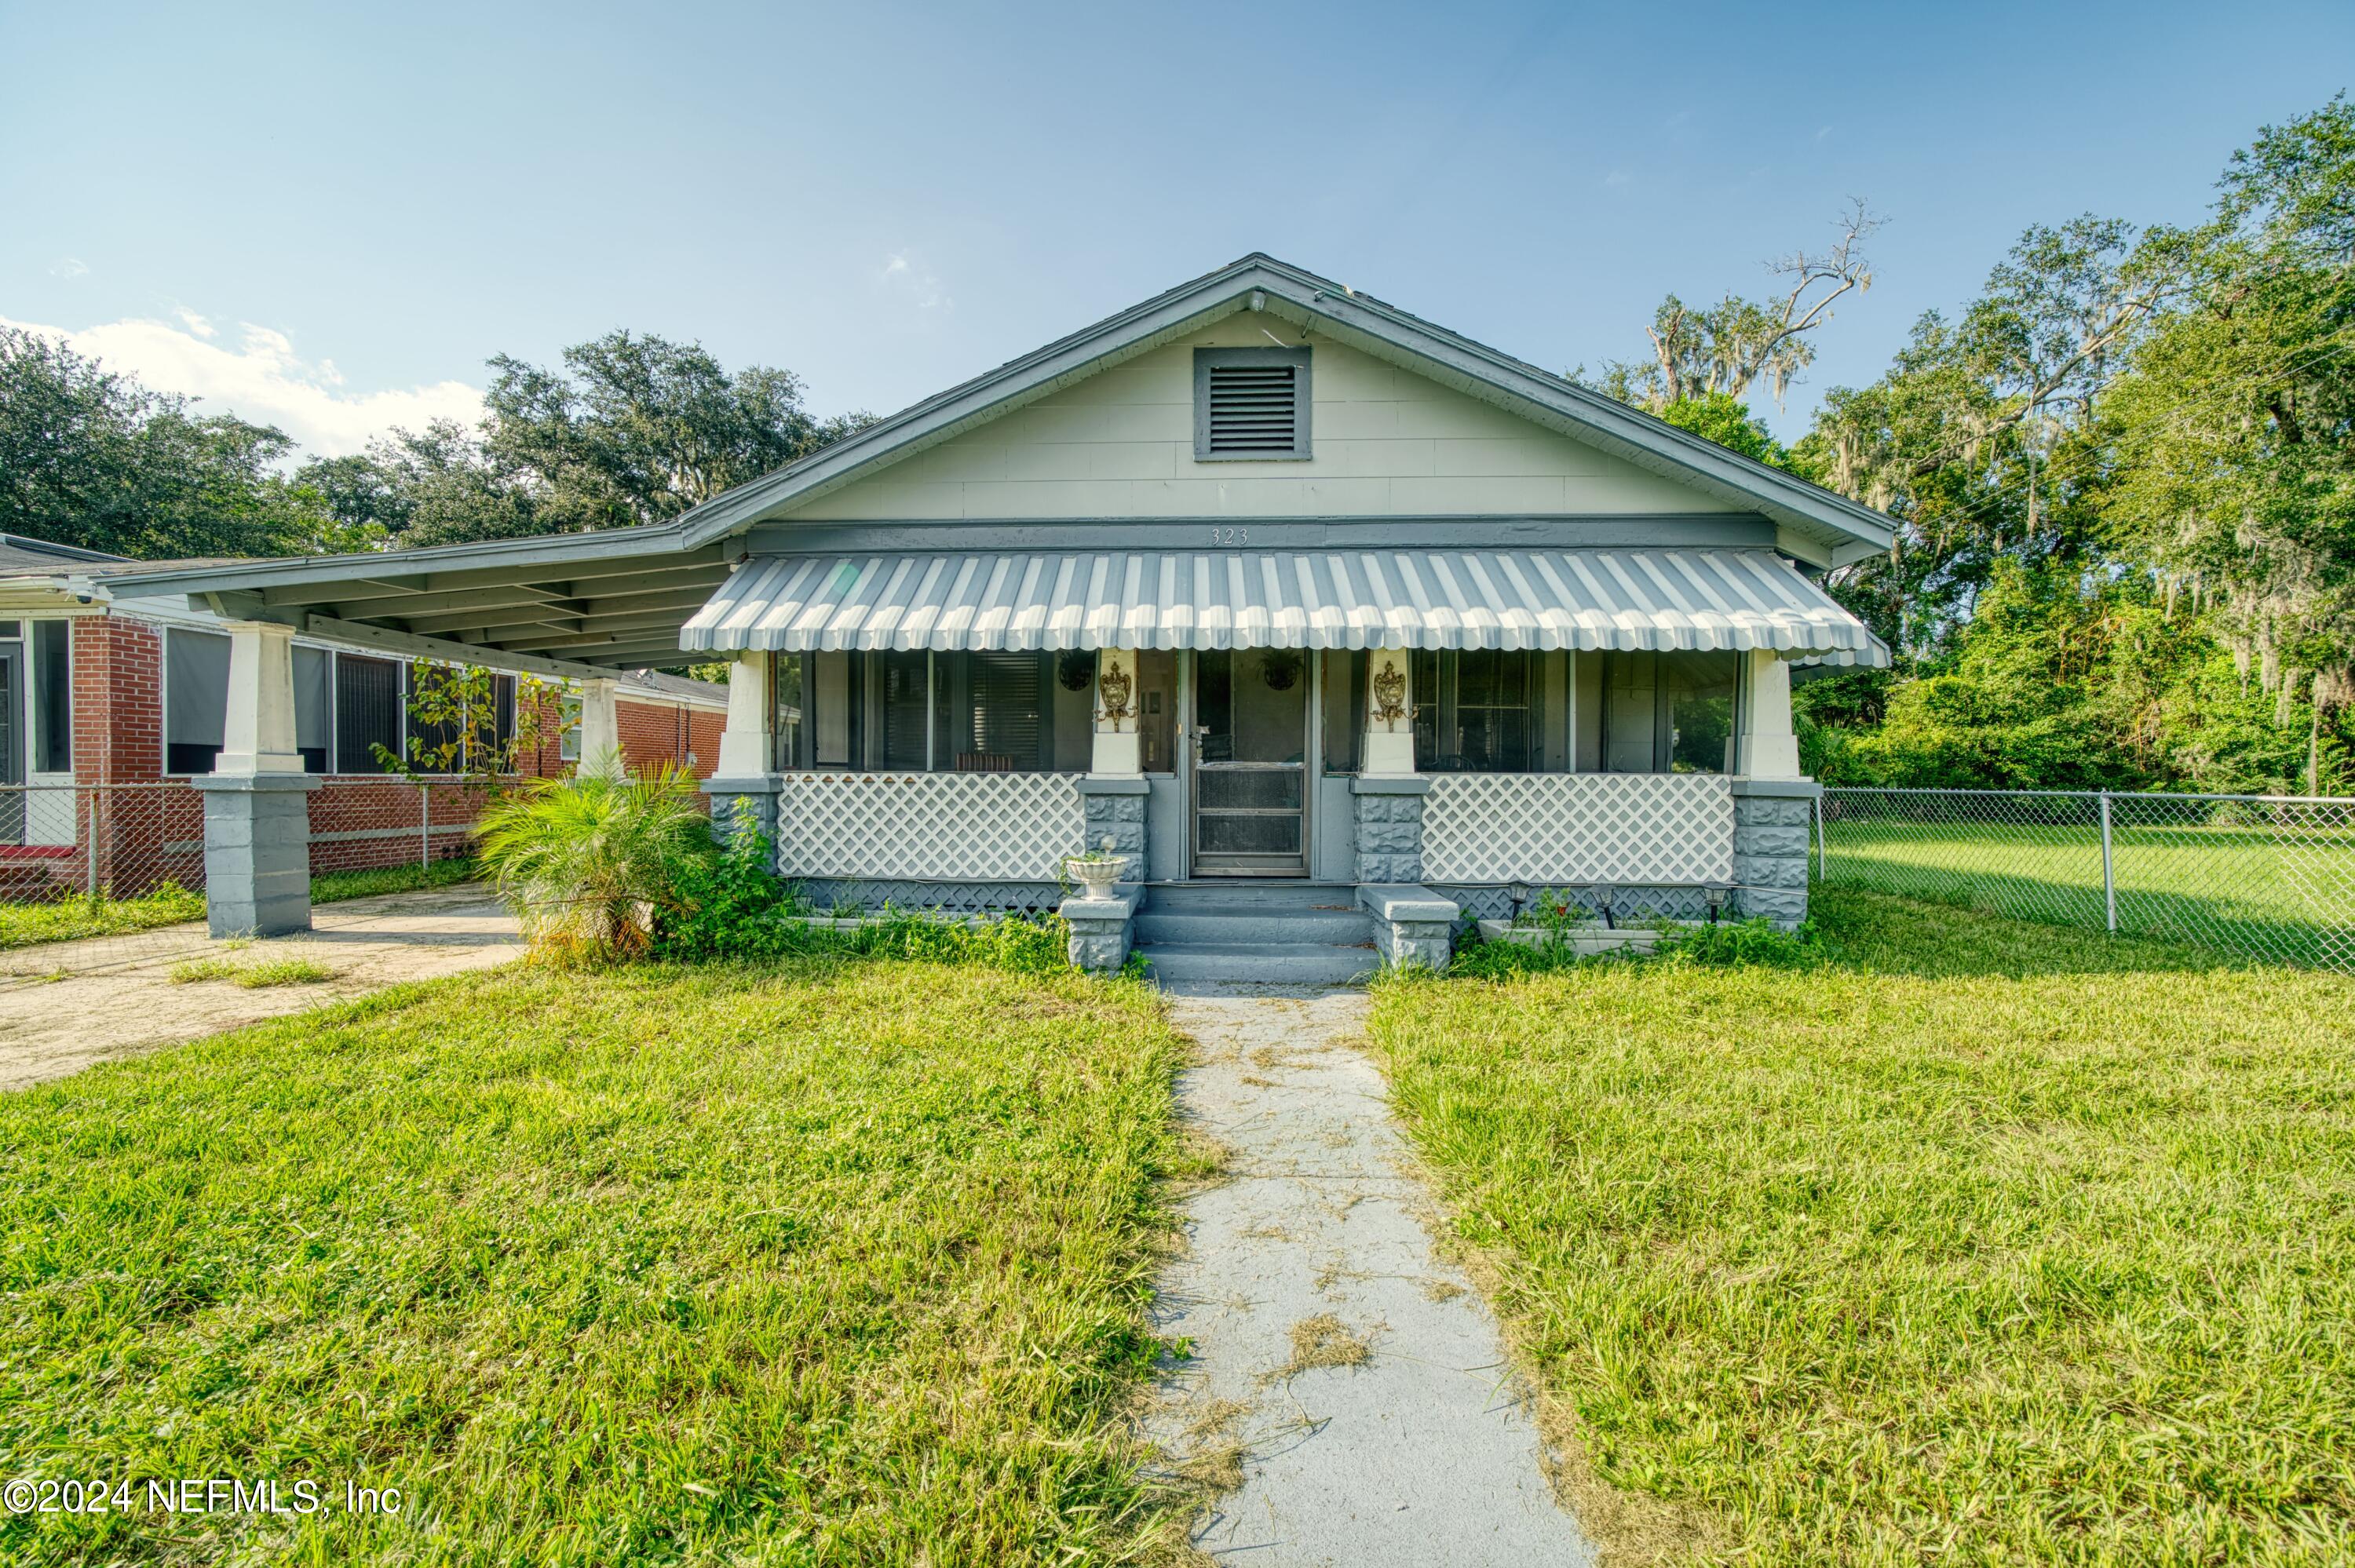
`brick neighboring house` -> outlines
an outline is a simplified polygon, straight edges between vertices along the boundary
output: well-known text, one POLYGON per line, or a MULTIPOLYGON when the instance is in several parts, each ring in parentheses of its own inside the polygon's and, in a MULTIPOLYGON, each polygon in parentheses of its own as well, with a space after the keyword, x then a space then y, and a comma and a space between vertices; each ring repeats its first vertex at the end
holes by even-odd
MULTIPOLYGON (((109 579, 158 566, 0 533, 0 898, 46 897, 94 887, 132 895, 168 878, 193 887, 204 883, 202 796, 188 780, 209 769, 225 731, 229 641, 217 617, 179 599, 114 594, 109 579)), ((311 871, 386 866, 463 853, 483 791, 453 777, 422 787, 386 769, 372 751, 378 742, 408 753, 410 660, 388 651, 306 635, 296 640, 297 746, 322 786, 310 796, 311 871)), ((728 699, 724 685, 645 672, 616 673, 613 695, 618 748, 633 771, 672 761, 704 779, 714 771, 728 699)), ((520 760, 524 776, 551 776, 572 766, 580 731, 574 698, 543 697, 540 746, 520 760)), ((500 734, 513 735, 516 674, 499 673, 500 734)))

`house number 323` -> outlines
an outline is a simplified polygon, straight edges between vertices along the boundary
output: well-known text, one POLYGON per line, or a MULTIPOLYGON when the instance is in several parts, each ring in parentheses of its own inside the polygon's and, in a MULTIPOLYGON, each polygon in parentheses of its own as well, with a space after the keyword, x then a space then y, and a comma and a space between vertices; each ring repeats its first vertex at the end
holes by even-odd
POLYGON ((1240 527, 1225 527, 1212 526, 1209 531, 1211 543, 1214 547, 1241 547, 1248 545, 1248 529, 1240 527))

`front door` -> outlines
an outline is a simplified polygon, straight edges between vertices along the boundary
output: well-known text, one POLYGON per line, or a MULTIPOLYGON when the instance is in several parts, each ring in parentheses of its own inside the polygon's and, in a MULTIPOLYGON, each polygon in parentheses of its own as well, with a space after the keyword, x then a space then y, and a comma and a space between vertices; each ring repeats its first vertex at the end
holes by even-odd
POLYGON ((1298 876, 1306 874, 1305 807, 1311 675, 1308 654, 1294 650, 1201 651, 1197 656, 1194 693, 1194 875, 1298 876))

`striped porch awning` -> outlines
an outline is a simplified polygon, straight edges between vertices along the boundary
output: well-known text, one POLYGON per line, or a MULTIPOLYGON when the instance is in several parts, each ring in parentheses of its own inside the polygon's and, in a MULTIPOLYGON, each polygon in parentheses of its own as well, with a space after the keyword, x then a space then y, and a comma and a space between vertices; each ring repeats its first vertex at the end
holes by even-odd
POLYGON ((1881 663, 1887 656, 1864 625, 1774 551, 1736 547, 1532 551, 1395 550, 1222 552, 930 553, 758 556, 742 565, 683 627, 679 646, 689 651, 981 650, 1308 648, 1771 650, 1843 662, 1881 663))

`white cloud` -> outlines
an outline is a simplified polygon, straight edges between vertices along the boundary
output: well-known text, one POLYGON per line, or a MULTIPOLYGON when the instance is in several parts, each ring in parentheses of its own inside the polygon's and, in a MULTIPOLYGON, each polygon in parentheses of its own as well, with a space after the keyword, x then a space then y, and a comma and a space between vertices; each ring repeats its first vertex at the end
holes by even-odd
POLYGON ((1608 173, 1604 182, 1607 187, 1621 187, 1632 183, 1633 176, 1625 171, 1614 169, 1608 173))
POLYGON ((51 275, 60 278, 72 278, 86 275, 90 270, 86 263, 74 257, 62 257, 53 262, 48 270, 51 275))
POLYGON ((0 323, 64 341, 79 353, 134 376, 150 388, 200 397, 199 413, 227 413, 282 429, 312 456, 355 453, 396 425, 419 429, 433 419, 446 418, 471 424, 483 416, 481 389, 453 379, 404 389, 358 393, 345 390, 345 377, 331 360, 304 361, 286 334, 251 323, 240 323, 234 346, 222 343, 216 324, 187 307, 176 307, 174 321, 126 319, 73 331, 0 319, 0 323))
POLYGON ((886 257, 877 274, 877 282, 906 298, 921 311, 948 311, 954 306, 940 278, 907 250, 900 250, 886 257))

